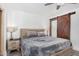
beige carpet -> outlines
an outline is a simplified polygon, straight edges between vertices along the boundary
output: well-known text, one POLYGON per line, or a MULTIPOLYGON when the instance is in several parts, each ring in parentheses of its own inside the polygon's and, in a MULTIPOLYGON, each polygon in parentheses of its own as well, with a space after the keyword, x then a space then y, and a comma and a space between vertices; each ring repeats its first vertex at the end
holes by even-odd
MULTIPOLYGON (((66 56, 79 56, 79 51, 75 51, 73 49, 70 53, 63 55, 66 56)), ((11 52, 7 55, 10 56, 21 56, 21 52, 16 50, 11 52)))

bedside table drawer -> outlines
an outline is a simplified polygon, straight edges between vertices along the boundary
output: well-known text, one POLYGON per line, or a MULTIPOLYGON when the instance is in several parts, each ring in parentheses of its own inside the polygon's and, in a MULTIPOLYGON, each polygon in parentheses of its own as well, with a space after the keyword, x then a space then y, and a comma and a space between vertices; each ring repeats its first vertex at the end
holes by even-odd
POLYGON ((12 50, 17 49, 16 45, 15 47, 13 46, 11 47, 10 47, 7 49, 12 50))
POLYGON ((9 42, 9 45, 13 45, 12 46, 16 44, 16 42, 9 42))
POLYGON ((19 49, 20 47, 20 41, 18 40, 12 40, 8 41, 8 49, 10 50, 19 49))

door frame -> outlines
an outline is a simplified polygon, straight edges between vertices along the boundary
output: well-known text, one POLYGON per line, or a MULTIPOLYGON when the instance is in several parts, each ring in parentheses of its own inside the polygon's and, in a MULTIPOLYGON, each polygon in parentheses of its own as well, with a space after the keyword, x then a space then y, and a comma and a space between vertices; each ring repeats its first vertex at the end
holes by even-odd
POLYGON ((6 55, 6 52, 5 47, 6 49, 5 44, 6 44, 4 40, 5 40, 6 36, 4 36, 5 34, 4 29, 6 32, 6 28, 4 28, 6 25, 6 23, 4 23, 5 15, 5 13, 3 9, 1 7, 0 10, 2 15, 1 16, 1 21, 0 19, 1 23, 0 26, 1 24, 1 41, 0 39, 1 43, 0 41, 1 46, 0 51, 1 49, 0 54, 1 56, 6 55))

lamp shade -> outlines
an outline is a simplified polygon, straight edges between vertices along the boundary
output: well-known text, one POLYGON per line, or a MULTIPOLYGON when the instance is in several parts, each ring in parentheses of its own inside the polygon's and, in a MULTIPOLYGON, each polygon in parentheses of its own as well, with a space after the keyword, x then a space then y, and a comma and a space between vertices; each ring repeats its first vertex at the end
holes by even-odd
POLYGON ((8 27, 7 30, 9 32, 14 32, 18 29, 15 27, 8 27))

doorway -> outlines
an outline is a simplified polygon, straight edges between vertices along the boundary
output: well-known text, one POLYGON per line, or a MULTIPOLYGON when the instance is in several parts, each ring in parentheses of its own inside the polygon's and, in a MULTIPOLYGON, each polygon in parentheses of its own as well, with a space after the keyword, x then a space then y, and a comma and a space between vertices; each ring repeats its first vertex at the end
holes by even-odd
POLYGON ((51 36, 53 37, 57 37, 57 19, 56 19, 52 21, 51 26, 51 33, 52 31, 51 36))
POLYGON ((49 28, 50 26, 50 32, 49 30, 50 34, 49 32, 50 36, 52 36, 60 38, 70 39, 70 29, 71 21, 70 16, 73 14, 75 14, 75 12, 71 12, 73 13, 70 13, 60 16, 50 19, 50 24, 49 28))

